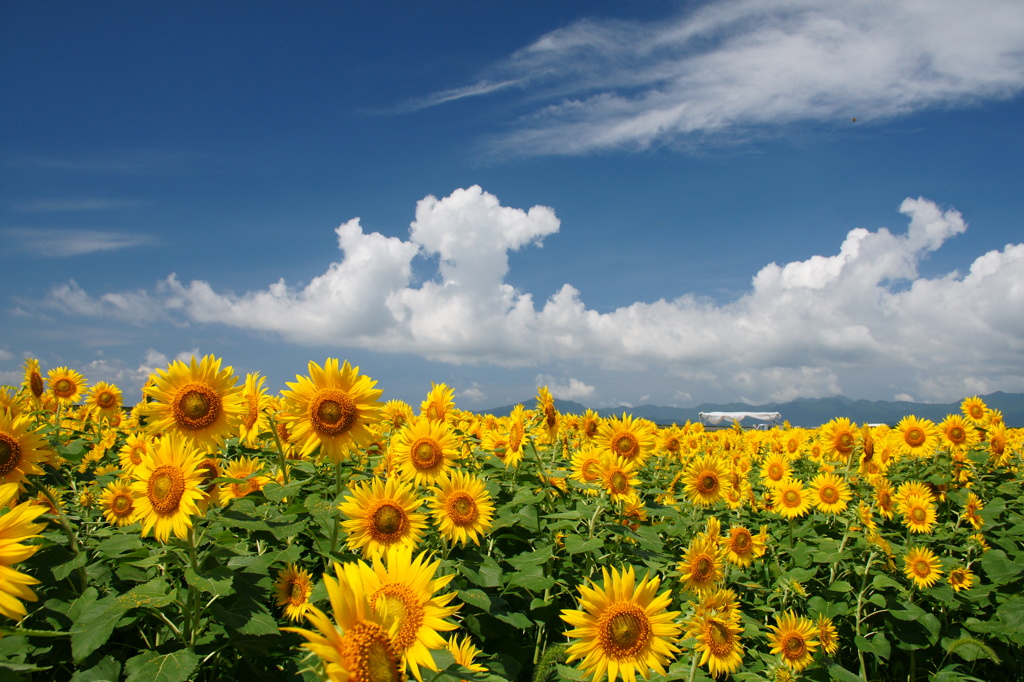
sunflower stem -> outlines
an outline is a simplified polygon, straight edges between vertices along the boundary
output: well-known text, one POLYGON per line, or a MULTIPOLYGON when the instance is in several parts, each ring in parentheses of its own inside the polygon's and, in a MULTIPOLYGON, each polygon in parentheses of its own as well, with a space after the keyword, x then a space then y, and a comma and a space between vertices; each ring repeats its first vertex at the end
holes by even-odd
POLYGON ((691 665, 689 674, 688 678, 688 682, 694 682, 696 673, 698 658, 698 653, 696 649, 694 649, 692 654, 691 661, 691 665))
MULTIPOLYGON (((27 479, 27 482, 36 490, 44 495, 52 508, 56 511, 60 527, 68 539, 70 548, 76 556, 81 554, 81 547, 76 534, 72 528, 66 515, 51 492, 46 486, 38 484, 34 479, 27 479)), ((83 592, 88 584, 88 579, 85 566, 79 566, 76 571, 80 583, 79 594, 83 592)))
POLYGON ((279 466, 282 473, 282 477, 283 485, 287 485, 289 481, 289 477, 287 465, 287 458, 284 451, 273 415, 268 415, 268 419, 271 426, 271 431, 273 435, 279 457, 279 466))
MULTIPOLYGON (((855 619, 855 632, 857 636, 861 635, 862 616, 861 616, 864 605, 864 598, 867 588, 867 580, 870 573, 870 567, 876 554, 872 550, 869 554, 864 570, 861 588, 858 594, 857 601, 855 619)), ((858 656, 860 668, 860 676, 866 682, 868 681, 864 655, 862 649, 858 646, 858 656)))

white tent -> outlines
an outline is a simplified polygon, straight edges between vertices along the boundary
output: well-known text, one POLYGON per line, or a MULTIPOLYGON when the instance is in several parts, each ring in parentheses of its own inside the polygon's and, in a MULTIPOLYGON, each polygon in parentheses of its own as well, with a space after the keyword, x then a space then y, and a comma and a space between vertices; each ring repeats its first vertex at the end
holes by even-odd
POLYGON ((700 412, 699 416, 702 423, 712 425, 718 425, 724 422, 736 422, 741 423, 743 420, 748 418, 772 424, 777 424, 781 422, 781 413, 777 412, 700 412))

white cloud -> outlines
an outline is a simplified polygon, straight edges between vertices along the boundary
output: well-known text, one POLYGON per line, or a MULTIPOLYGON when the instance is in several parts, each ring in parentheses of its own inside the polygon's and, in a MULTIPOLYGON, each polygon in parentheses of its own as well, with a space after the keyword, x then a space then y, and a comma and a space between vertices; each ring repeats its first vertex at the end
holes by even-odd
POLYGON ((2 231, 10 242, 13 250, 37 256, 48 257, 69 257, 149 245, 154 243, 152 236, 141 234, 130 234, 117 232, 73 229, 25 228, 7 228, 2 231))
POLYGON ((0 348, 0 362, 4 362, 13 360, 15 358, 14 354, 10 353, 10 352, 0 348))
POLYGON ((472 402, 479 403, 487 398, 486 394, 482 389, 478 382, 472 382, 470 387, 459 390, 458 394, 460 398, 464 398, 472 402))
POLYGON ((596 388, 576 378, 570 378, 566 381, 553 376, 541 374, 536 377, 535 382, 538 388, 547 386, 553 397, 561 400, 582 401, 587 401, 596 397, 596 388))
POLYGON ((488 70, 479 83, 443 92, 425 100, 425 104, 437 104, 517 87, 532 111, 494 144, 499 151, 515 154, 576 154, 613 147, 641 148, 660 143, 691 144, 712 135, 743 136, 764 126, 811 120, 841 122, 886 118, 937 105, 959 105, 976 99, 1008 97, 1024 89, 1024 6, 1017 0, 933 0, 926 2, 799 0, 735 0, 711 3, 668 20, 646 23, 611 20, 584 20, 545 35, 488 70))
MULTIPOLYGON (((968 272, 921 277, 917 264, 968 228, 962 216, 922 198, 905 200, 899 207, 910 223, 906 231, 851 229, 836 253, 765 266, 753 276, 748 292, 722 305, 687 294, 677 299, 635 303, 604 313, 588 308, 577 289, 568 283, 541 304, 506 283, 508 251, 536 244, 559 228, 554 212, 543 206, 524 211, 501 206, 496 198, 473 186, 442 199, 427 197, 419 203, 407 240, 364 232, 356 219, 337 228, 342 258, 305 286, 288 286, 282 280, 263 290, 234 295, 203 281, 179 282, 173 275, 149 293, 92 297, 72 283, 54 291, 46 302, 51 308, 93 316, 122 316, 133 306, 150 305, 173 320, 214 324, 277 334, 292 343, 411 354, 448 364, 543 368, 554 363, 583 378, 583 368, 634 375, 645 373, 689 395, 726 394, 753 402, 873 391, 908 392, 929 400, 959 398, 983 386, 1024 391, 1024 244, 1011 244, 977 257, 968 272), (415 286, 411 264, 416 255, 437 256, 437 276, 415 286)), ((566 396, 593 397, 597 390, 582 379, 554 381, 566 396)))

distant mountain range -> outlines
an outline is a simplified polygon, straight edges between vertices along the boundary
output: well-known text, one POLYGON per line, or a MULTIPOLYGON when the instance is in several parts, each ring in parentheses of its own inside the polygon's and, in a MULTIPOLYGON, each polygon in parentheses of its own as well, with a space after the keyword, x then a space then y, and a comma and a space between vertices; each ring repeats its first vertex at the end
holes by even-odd
MULTIPOLYGON (((625 413, 634 417, 648 419, 660 425, 681 424, 699 421, 699 412, 734 411, 759 412, 777 412, 792 425, 813 428, 839 417, 846 417, 857 423, 885 423, 894 425, 905 416, 913 415, 939 422, 951 413, 960 413, 960 401, 952 403, 922 403, 903 401, 879 401, 857 400, 837 396, 828 398, 800 399, 783 403, 769 403, 755 406, 743 403, 703 404, 688 408, 683 408, 648 405, 594 409, 601 417, 619 416, 625 413)), ((989 408, 1000 410, 1008 427, 1024 427, 1024 394, 996 392, 981 397, 989 408)), ((555 407, 560 413, 582 414, 589 408, 580 403, 555 399, 555 407)), ((508 405, 480 412, 498 415, 509 415, 516 405, 508 405)), ((521 403, 528 408, 535 408, 536 400, 535 396, 521 403)), ((751 425, 747 419, 743 425, 751 425)))

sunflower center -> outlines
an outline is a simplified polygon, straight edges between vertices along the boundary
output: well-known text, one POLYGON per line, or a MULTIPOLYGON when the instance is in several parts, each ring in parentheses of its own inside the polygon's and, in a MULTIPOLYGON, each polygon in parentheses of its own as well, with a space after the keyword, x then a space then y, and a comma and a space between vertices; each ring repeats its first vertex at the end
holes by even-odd
POLYGON ((581 468, 582 477, 586 481, 593 481, 600 477, 600 468, 597 460, 593 459, 590 459, 585 462, 581 468))
POLYGON ((752 542, 752 538, 749 532, 745 529, 738 529, 733 531, 732 543, 732 547, 735 553, 740 554, 744 554, 751 548, 752 542))
POLYGON ((509 428, 509 449, 513 451, 517 451, 521 445, 524 434, 522 425, 515 423, 509 428))
POLYGON ((407 585, 399 583, 389 583, 377 591, 371 598, 371 605, 383 619, 386 627, 397 624, 397 631, 393 643, 398 652, 404 652, 415 644, 424 619, 425 612, 423 607, 416 595, 407 585))
POLYGON ((838 490, 832 485, 822 487, 819 493, 822 502, 829 504, 834 504, 838 502, 840 498, 838 490))
POLYGON ((104 391, 95 396, 95 401, 98 406, 102 408, 108 408, 113 407, 116 403, 116 397, 110 391, 104 391))
POLYGON ((403 509, 393 504, 385 502, 372 514, 374 534, 380 538, 387 539, 391 539, 401 534, 405 527, 406 519, 406 515, 403 509))
POLYGON ((415 442, 411 448, 411 458, 413 465, 417 470, 424 471, 431 471, 443 463, 444 458, 444 454, 442 449, 437 441, 431 438, 420 438, 415 442))
POLYGON ((615 441, 614 448, 617 454, 622 457, 629 459, 635 458, 639 452, 639 442, 636 437, 629 433, 625 433, 620 435, 615 441))
POLYGON ((336 436, 341 435, 349 431, 355 423, 358 417, 357 407, 349 394, 339 389, 327 388, 319 391, 310 404, 309 417, 314 428, 318 433, 330 436, 336 436))
POLYGON ((7 433, 0 432, 0 476, 6 475, 15 469, 21 458, 21 450, 20 445, 17 440, 7 433))
POLYGON ((506 458, 508 445, 506 441, 498 439, 494 441, 492 450, 495 455, 500 459, 506 458))
POLYGON ((980 405, 974 404, 968 408, 969 415, 976 420, 981 420, 984 416, 984 409, 980 405))
POLYGON ((679 449, 680 445, 680 441, 674 437, 670 437, 665 444, 665 448, 670 451, 675 451, 679 449))
POLYGON ((794 490, 786 490, 783 495, 783 503, 788 507, 796 507, 800 505, 801 499, 799 493, 794 490))
POLYGON ((842 454, 848 454, 853 451, 855 442, 853 435, 849 433, 842 433, 838 438, 836 444, 836 450, 842 454))
POLYGON ((549 429, 554 427, 557 422, 557 413, 553 404, 546 404, 543 410, 545 417, 545 421, 546 425, 549 429))
POLYGON ((340 643, 340 651, 344 668, 349 672, 349 679, 355 682, 397 682, 404 679, 395 648, 385 630, 378 625, 367 621, 361 621, 346 631, 340 643))
POLYGON ((258 412, 259 396, 255 394, 247 394, 246 398, 247 406, 247 410, 242 423, 247 430, 251 429, 256 423, 258 416, 258 412))
POLYGON ((794 635, 790 635, 784 641, 782 649, 785 657, 792 659, 799 659, 806 653, 807 649, 805 641, 802 637, 794 635))
POLYGON ((929 576, 931 572, 931 564, 927 561, 923 559, 918 559, 913 565, 913 570, 916 575, 922 578, 925 578, 929 576))
POLYGON ((460 526, 465 526, 470 525, 478 519, 479 514, 477 506, 472 496, 465 492, 457 492, 450 497, 447 504, 447 508, 448 516, 455 525, 460 526))
POLYGON ((795 439, 789 439, 786 444, 786 448, 789 453, 795 453, 799 448, 799 442, 795 439))
POLYGON ((76 386, 72 381, 66 378, 62 378, 53 383, 52 388, 55 395, 59 398, 67 398, 71 396, 75 393, 76 386))
POLYGON ((160 514, 169 514, 177 511, 185 489, 184 477, 178 466, 164 465, 157 468, 150 477, 147 490, 149 500, 154 510, 160 514))
POLYGON ((607 610, 598 623, 600 644, 607 655, 617 658, 628 657, 642 650, 649 642, 652 633, 650 619, 637 604, 629 602, 614 605, 607 610))
POLYGON ((910 517, 915 523, 920 524, 925 523, 927 519, 927 513, 924 507, 919 506, 915 506, 911 511, 910 517))
POLYGON ((730 653, 732 650, 732 634, 725 625, 716 620, 709 620, 707 624, 707 635, 708 646, 711 650, 713 654, 720 656, 730 653))
POLYGON ((36 398, 41 397, 45 389, 42 377, 37 371, 33 371, 29 378, 29 386, 31 391, 36 398))
POLYGON ((306 600, 306 588, 304 582, 297 578, 296 578, 291 581, 289 593, 289 603, 294 606, 301 606, 306 600))
POLYGON ((609 476, 609 487, 611 491, 616 494, 624 494, 629 488, 629 481, 627 477, 623 472, 616 470, 609 476))
POLYGON ((910 427, 905 434, 905 442, 912 447, 919 447, 925 442, 926 438, 924 431, 918 427, 910 427))
POLYGON ((189 430, 200 430, 208 427, 215 422, 221 411, 221 399, 218 393, 212 388, 204 383, 191 382, 184 385, 177 393, 172 404, 172 408, 175 420, 180 427, 189 430))
POLYGON ((719 490, 719 478, 714 474, 709 472, 704 474, 700 477, 698 486, 701 493, 708 495, 713 494, 719 490))
POLYGON ((110 511, 117 517, 122 518, 126 516, 133 511, 133 499, 131 495, 123 493, 118 493, 112 497, 109 506, 110 511))
POLYGON ((964 442, 966 438, 966 433, 962 427, 954 426, 949 429, 947 436, 952 443, 958 444, 964 442))
POLYGON ((777 463, 772 463, 769 467, 768 471, 769 477, 773 480, 777 481, 782 479, 784 473, 784 469, 781 464, 777 463))
POLYGON ((711 578, 712 574, 713 574, 714 564, 713 560, 707 555, 700 555, 694 563, 693 574, 693 579, 703 582, 711 578))

